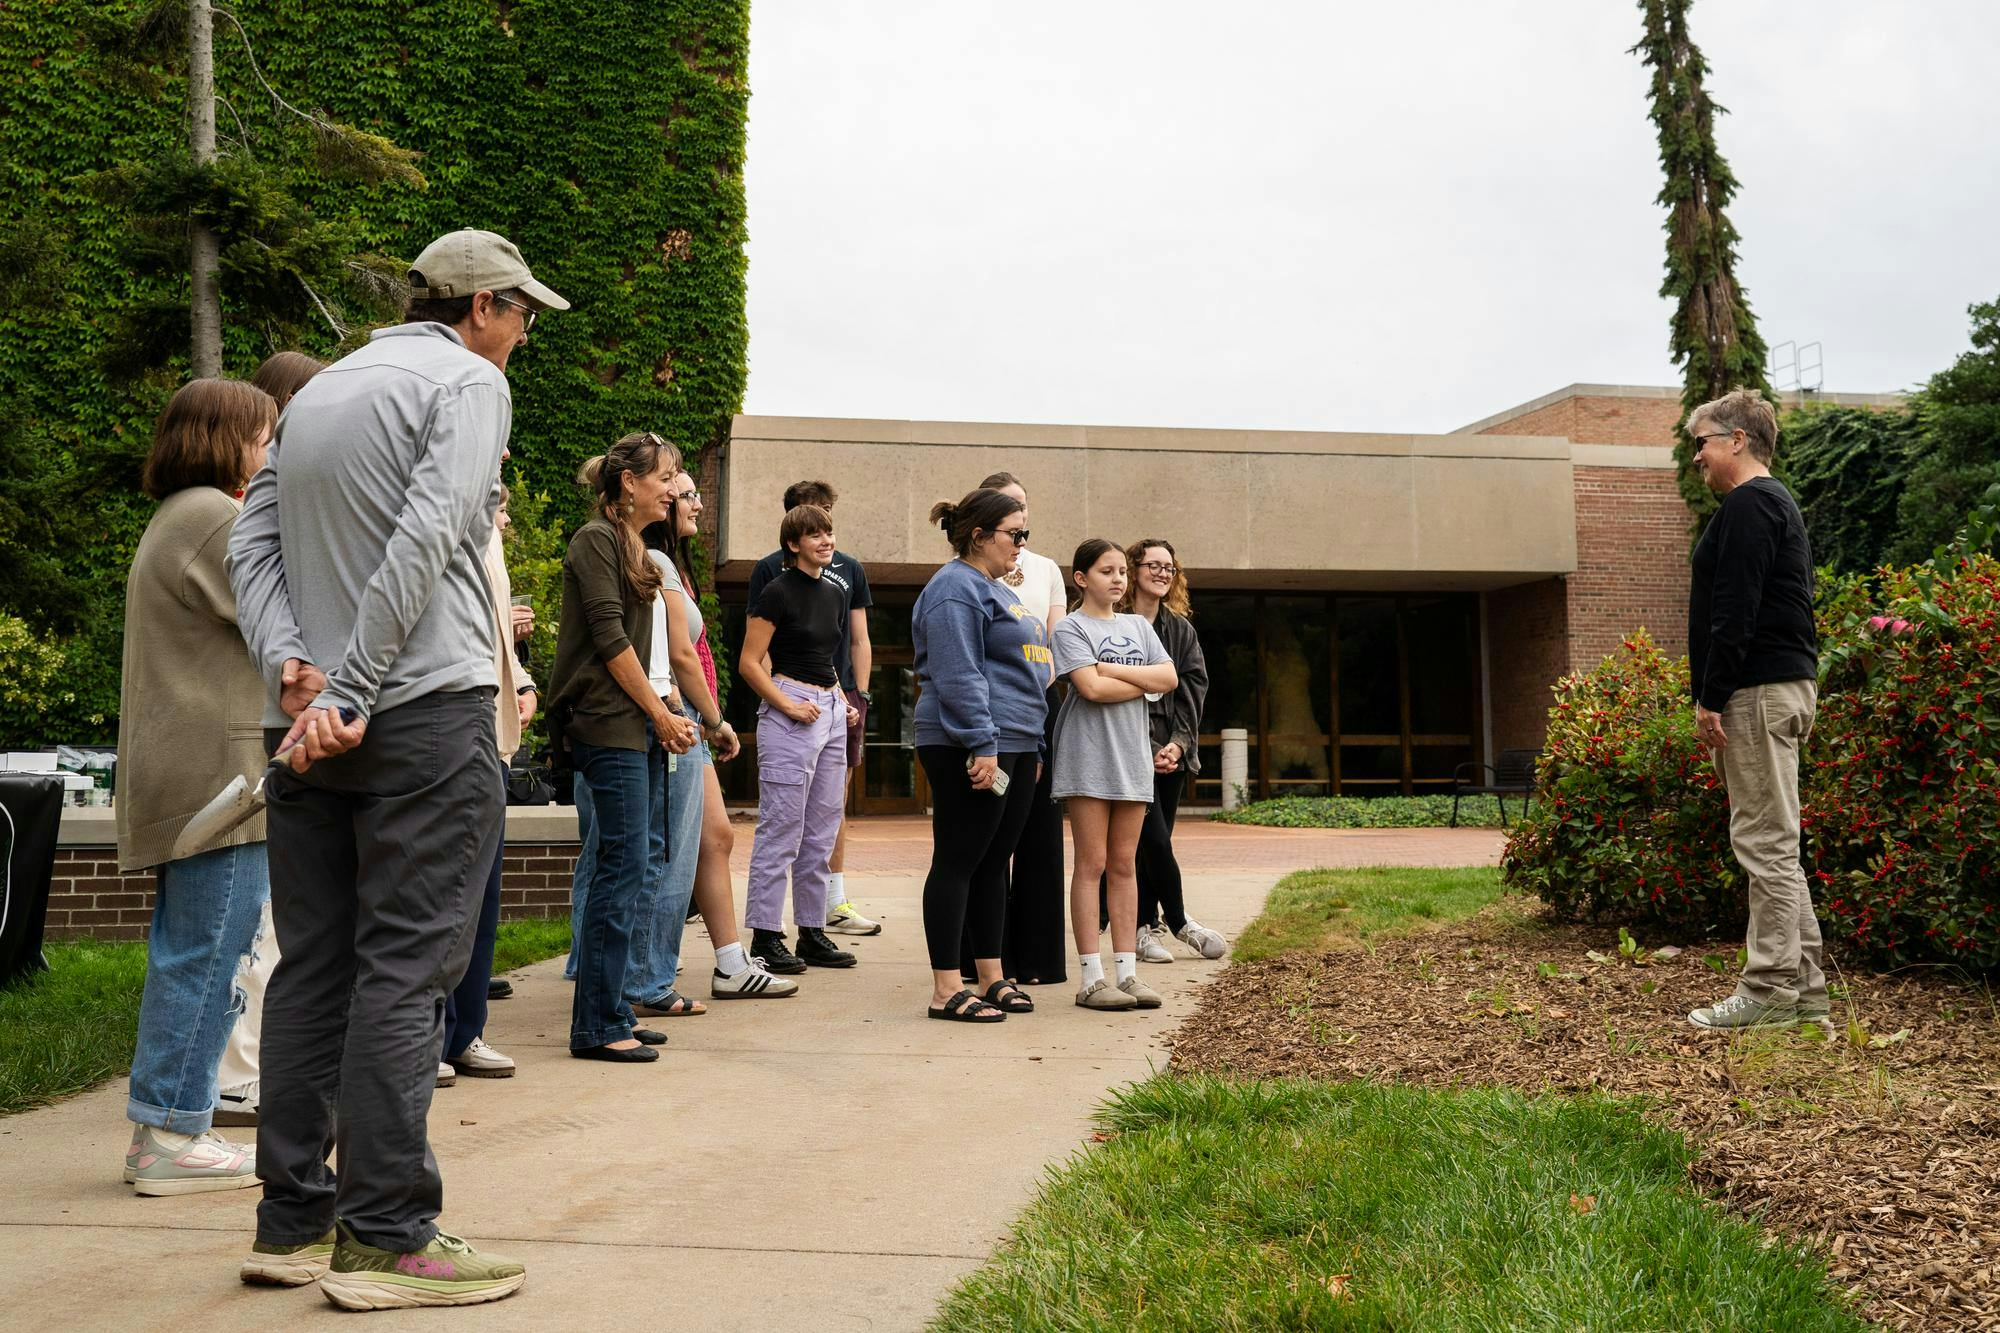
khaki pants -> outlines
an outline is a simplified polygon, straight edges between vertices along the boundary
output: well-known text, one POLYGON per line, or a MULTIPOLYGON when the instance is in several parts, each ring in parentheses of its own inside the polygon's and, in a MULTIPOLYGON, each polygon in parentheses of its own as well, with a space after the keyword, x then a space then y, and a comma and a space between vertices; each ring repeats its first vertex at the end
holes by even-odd
POLYGON ((1823 998, 1827 984, 1821 968, 1822 938, 1800 859, 1799 754, 1814 725, 1817 687, 1811 679, 1746 687, 1733 693, 1722 715, 1727 744, 1715 755, 1730 801, 1730 839, 1733 853, 1748 876, 1749 923, 1746 943, 1747 959, 1737 992, 1758 1002, 1795 1003, 1802 997, 1823 998))

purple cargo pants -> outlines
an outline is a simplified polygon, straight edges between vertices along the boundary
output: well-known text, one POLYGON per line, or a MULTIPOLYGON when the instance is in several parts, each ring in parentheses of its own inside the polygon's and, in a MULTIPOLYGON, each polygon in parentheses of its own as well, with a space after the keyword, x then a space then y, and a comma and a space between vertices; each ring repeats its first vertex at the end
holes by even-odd
POLYGON ((789 698, 819 705, 820 717, 812 723, 799 723, 763 702, 758 711, 759 816, 749 865, 745 920, 750 929, 782 932, 784 902, 788 872, 793 898, 794 920, 800 927, 823 927, 826 921, 829 858, 840 828, 847 774, 845 700, 837 688, 817 688, 783 676, 773 682, 789 698))

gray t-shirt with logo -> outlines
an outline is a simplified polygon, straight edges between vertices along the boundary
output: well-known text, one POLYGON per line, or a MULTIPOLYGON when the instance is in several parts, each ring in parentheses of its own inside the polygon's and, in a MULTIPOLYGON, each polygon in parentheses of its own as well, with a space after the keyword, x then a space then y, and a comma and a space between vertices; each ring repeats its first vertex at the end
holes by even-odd
MULTIPOLYGON (((1092 703, 1072 689, 1061 706, 1055 731, 1053 794, 1058 799, 1073 796, 1151 803, 1154 795, 1154 767, 1145 698, 1141 697, 1113 704, 1092 703)), ((1052 632, 1050 642, 1057 675, 1063 678, 1080 667, 1098 662, 1147 667, 1169 660, 1167 652, 1151 625, 1139 616, 1125 612, 1103 621, 1078 612, 1065 616, 1052 632)))

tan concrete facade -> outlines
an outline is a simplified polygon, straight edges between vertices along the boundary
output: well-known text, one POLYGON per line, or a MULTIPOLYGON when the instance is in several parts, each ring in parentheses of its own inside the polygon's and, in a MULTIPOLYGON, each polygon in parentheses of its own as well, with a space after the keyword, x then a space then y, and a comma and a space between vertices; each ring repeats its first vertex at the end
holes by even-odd
POLYGON ((1570 443, 1562 439, 1507 435, 1439 436, 1167 429, 739 416, 722 462, 719 562, 724 580, 743 577, 751 563, 773 548, 784 487, 806 477, 826 478, 842 492, 837 511, 840 546, 866 562, 876 582, 922 580, 949 552, 926 515, 935 501, 957 498, 995 470, 1015 472, 1029 491, 1035 548, 1065 564, 1076 541, 1099 535, 1123 541, 1154 533, 1172 535, 1184 563, 1208 584, 1258 588, 1479 590, 1569 573, 1576 568, 1576 520, 1570 443))

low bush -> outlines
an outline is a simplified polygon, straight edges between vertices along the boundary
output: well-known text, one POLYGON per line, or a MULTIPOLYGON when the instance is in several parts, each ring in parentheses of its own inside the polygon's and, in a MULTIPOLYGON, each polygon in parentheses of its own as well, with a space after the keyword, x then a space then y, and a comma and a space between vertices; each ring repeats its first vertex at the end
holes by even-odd
MULTIPOLYGON (((1817 722, 1801 761, 1803 859, 1826 932, 1852 960, 1884 965, 1944 961, 1984 970, 2000 967, 2000 566, 1990 555, 1959 553, 1907 570, 1882 570, 1876 579, 1823 577, 1820 597, 1821 693, 1817 722)), ((1659 923, 1678 928, 1735 931, 1746 917, 1746 885, 1727 844, 1727 799, 1707 752, 1695 741, 1685 661, 1670 661, 1642 632, 1596 668, 1558 682, 1540 780, 1542 798, 1509 842, 1502 864, 1508 884, 1541 897, 1562 914, 1659 923)))
MULTIPOLYGON (((50 734, 50 718, 74 712, 77 699, 67 652, 19 618, 0 611, 0 748, 28 749, 92 739, 70 734, 50 734)), ((88 719, 90 726, 101 726, 103 717, 92 714, 88 719)))
MULTIPOLYGON (((1429 795, 1412 797, 1280 797, 1244 805, 1232 811, 1219 812, 1211 817, 1223 823, 1293 828, 1417 828, 1449 826, 1452 814, 1452 797, 1429 795)), ((1460 804, 1458 824, 1473 827, 1501 827, 1502 821, 1497 801, 1490 797, 1466 797, 1460 804)), ((1521 811, 1521 801, 1509 802, 1509 819, 1517 819, 1521 811)))

